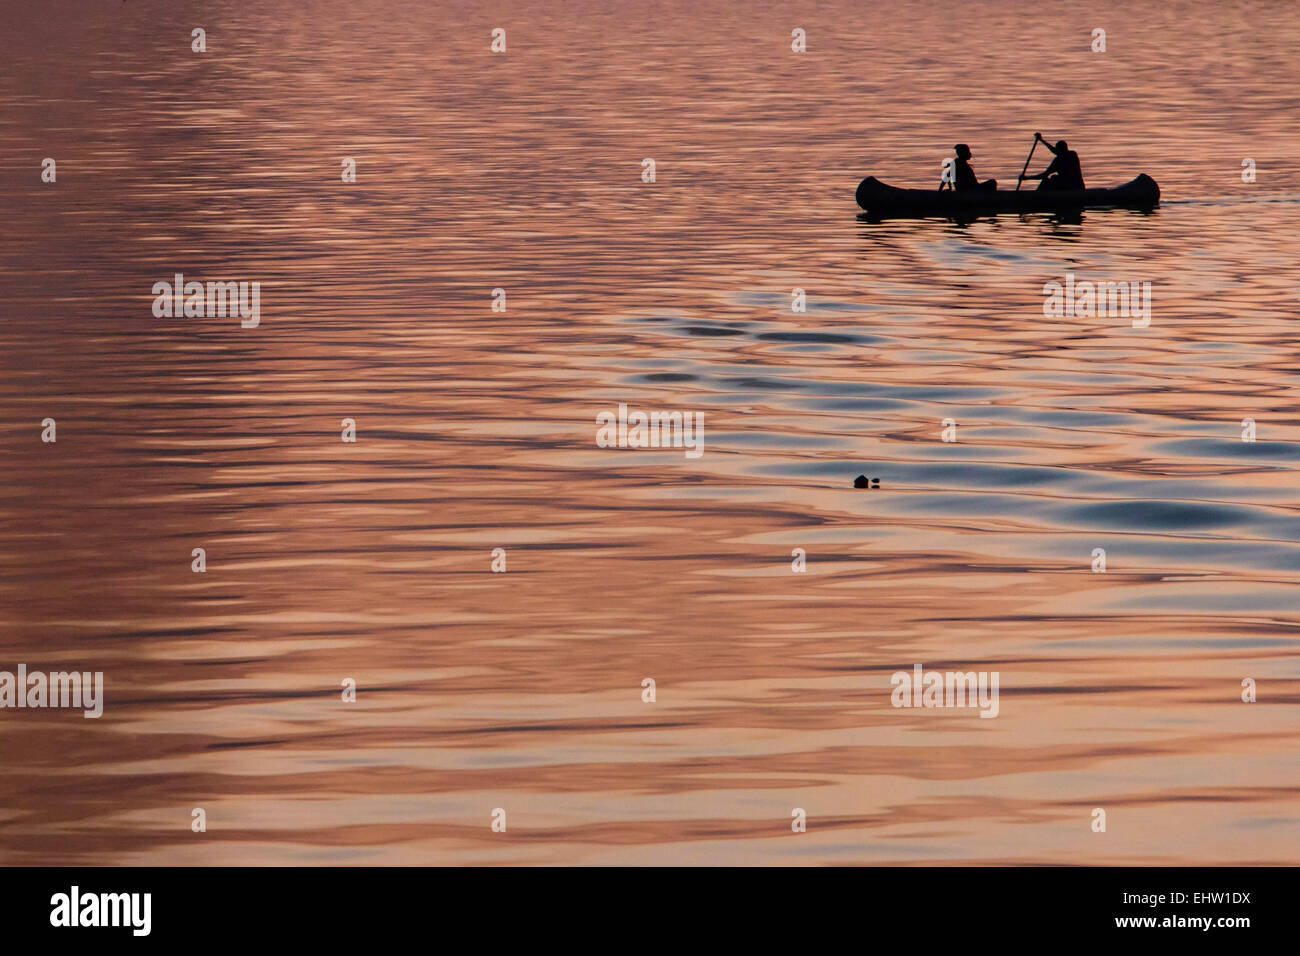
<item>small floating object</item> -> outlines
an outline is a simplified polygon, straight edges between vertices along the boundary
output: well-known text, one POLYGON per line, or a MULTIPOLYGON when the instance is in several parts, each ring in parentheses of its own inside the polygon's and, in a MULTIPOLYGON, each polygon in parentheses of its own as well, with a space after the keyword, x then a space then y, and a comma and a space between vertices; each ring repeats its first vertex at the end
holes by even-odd
POLYGON ((866 475, 859 475, 854 481, 853 486, 856 488, 880 488, 880 478, 872 478, 868 479, 866 475))
POLYGON ((1116 207, 1149 208, 1158 204, 1160 193, 1158 185, 1151 177, 1141 174, 1134 179, 1118 187, 1077 190, 981 190, 939 191, 932 189, 907 189, 890 186, 872 177, 863 180, 856 190, 857 204, 871 216, 946 216, 1002 212, 1058 211, 1091 207, 1116 207))

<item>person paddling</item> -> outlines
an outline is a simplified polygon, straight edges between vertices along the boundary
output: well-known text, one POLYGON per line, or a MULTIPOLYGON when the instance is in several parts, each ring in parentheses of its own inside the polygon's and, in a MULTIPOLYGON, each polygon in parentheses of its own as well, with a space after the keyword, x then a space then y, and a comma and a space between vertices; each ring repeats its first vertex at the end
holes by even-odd
POLYGON ((1054 145, 1047 143, 1040 132, 1035 132, 1035 142, 1041 142, 1054 154, 1054 158, 1044 172, 1022 176, 1026 180, 1041 180, 1038 190, 1085 190, 1085 186, 1078 154, 1069 148, 1066 140, 1060 140, 1054 145))
POLYGON ((972 190, 996 190, 997 186, 996 180, 990 180, 980 183, 969 163, 972 153, 968 145, 964 144, 957 144, 954 148, 956 156, 954 188, 959 191, 972 190))

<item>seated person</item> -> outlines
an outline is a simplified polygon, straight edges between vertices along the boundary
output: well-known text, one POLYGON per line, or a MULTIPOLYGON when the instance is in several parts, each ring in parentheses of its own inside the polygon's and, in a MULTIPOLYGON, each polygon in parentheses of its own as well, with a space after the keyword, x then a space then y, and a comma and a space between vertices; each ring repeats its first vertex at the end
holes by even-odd
POLYGON ((972 154, 968 144, 957 144, 954 148, 956 155, 954 188, 959 191, 974 190, 996 190, 997 186, 996 180, 991 180, 979 182, 969 162, 972 154))
POLYGON ((1042 141, 1047 148, 1055 154, 1055 158, 1042 173, 1023 176, 1026 180, 1042 179, 1038 189, 1043 190, 1085 190, 1085 186, 1077 153, 1069 149, 1066 140, 1058 141, 1054 146, 1046 142, 1040 133, 1035 133, 1036 141, 1042 141))

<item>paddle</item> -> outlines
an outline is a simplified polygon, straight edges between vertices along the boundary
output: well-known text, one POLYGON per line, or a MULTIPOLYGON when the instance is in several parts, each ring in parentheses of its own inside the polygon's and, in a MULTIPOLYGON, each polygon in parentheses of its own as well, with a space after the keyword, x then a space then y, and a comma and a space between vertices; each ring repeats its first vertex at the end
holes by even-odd
POLYGON ((1037 144, 1041 138, 1041 133, 1036 133, 1031 149, 1025 163, 1017 183, 1016 191, 1018 191, 1023 181, 1033 154, 1037 144))

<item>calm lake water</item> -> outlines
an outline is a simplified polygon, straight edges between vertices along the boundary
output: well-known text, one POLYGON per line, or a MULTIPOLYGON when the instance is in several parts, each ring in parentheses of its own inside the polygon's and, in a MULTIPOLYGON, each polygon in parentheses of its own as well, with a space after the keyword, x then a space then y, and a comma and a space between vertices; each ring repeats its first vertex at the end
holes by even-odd
POLYGON ((719 2, 522 4, 73 2, 7 10, 0 89, 0 364, 0 669, 104 671, 105 712, 0 709, 0 860, 11 863, 178 864, 1296 863, 1300 858, 1300 422, 1297 401, 1299 29, 1292 2, 818 4, 814 10, 719 2), (853 192, 862 176, 931 189, 954 142, 971 143, 977 174, 1013 185, 1037 129, 1078 149, 1089 185, 1116 185, 1145 170, 1164 191, 1159 209, 977 220, 859 222, 853 192), (1000 673, 1000 713, 891 707, 890 674, 915 666, 1000 673), (595 417, 618 407, 704 413, 704 454, 597 447, 595 417), (154 317, 152 284, 173 277, 261 282, 260 320, 154 317), (1076 279, 1151 283, 1150 327, 1117 316, 1045 317, 1043 284, 1076 279), (492 28, 506 28, 507 52, 490 52, 492 28))

